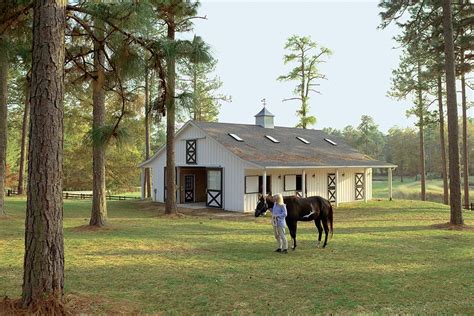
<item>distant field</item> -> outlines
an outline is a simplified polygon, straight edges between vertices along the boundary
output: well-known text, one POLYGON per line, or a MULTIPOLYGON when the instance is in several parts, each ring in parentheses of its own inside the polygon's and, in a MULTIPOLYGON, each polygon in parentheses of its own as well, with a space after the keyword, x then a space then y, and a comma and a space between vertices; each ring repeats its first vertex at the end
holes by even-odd
MULTIPOLYGON (((251 214, 235 214, 219 211, 187 211, 183 217, 163 217, 163 205, 144 201, 114 201, 108 203, 110 225, 106 229, 98 230, 85 228, 90 214, 90 200, 66 200, 64 211, 65 257, 65 291, 68 298, 83 303, 74 305, 74 313, 113 315, 118 314, 168 314, 172 315, 209 314, 305 315, 324 314, 453 314, 474 315, 474 247, 474 230, 450 230, 433 226, 449 221, 449 209, 442 204, 417 201, 377 201, 343 204, 335 210, 335 232, 326 249, 316 249, 314 223, 300 223, 298 232, 299 249, 286 255, 273 253, 275 246, 269 217, 256 218, 251 214)), ((24 247, 24 198, 7 198, 6 205, 9 218, 0 220, 0 295, 18 298, 21 293, 24 247)), ((474 226, 474 212, 465 211, 466 225, 474 226)))
MULTIPOLYGON (((401 182, 399 177, 393 177, 393 197, 396 199, 400 199, 419 200, 420 198, 421 184, 419 180, 417 181, 412 177, 408 177, 404 178, 404 182, 401 182)), ((434 179, 432 180, 427 180, 426 185, 427 199, 430 201, 439 202, 443 202, 443 184, 442 179, 434 179)), ((373 182, 373 198, 387 198, 388 194, 388 187, 386 179, 376 178, 373 182)), ((474 177, 470 176, 470 198, 471 202, 474 202, 474 177)))

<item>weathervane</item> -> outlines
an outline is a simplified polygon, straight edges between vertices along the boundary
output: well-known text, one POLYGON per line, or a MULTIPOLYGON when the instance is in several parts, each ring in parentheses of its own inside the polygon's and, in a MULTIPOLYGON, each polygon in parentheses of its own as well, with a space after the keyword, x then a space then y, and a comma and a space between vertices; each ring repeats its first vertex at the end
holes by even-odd
POLYGON ((263 103, 264 109, 266 106, 266 100, 264 97, 261 101, 263 103))

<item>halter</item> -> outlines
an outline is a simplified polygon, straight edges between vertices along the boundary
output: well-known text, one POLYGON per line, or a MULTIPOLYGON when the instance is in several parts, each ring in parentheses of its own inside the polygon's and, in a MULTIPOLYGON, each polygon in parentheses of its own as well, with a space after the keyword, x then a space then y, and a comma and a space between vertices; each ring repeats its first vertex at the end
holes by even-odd
MULTIPOLYGON (((267 213, 269 206, 268 208, 268 204, 266 200, 266 197, 264 197, 263 204, 263 210, 259 210, 259 215, 257 216, 263 215, 261 214, 266 214, 266 211, 267 213)), ((259 203, 261 202, 260 200, 259 203)))

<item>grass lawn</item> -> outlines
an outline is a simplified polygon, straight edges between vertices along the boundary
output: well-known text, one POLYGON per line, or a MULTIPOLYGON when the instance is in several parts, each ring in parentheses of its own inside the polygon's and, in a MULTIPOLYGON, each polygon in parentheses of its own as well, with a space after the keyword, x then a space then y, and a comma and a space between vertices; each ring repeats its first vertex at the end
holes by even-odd
MULTIPOLYGON (((414 177, 405 177, 403 182, 401 182, 399 177, 393 177, 392 186, 393 184, 392 192, 394 199, 411 199, 413 200, 420 199, 421 185, 420 180, 415 181, 414 177)), ((443 183, 442 179, 428 179, 426 182, 427 199, 431 201, 442 202, 443 200, 443 183)), ((388 185, 386 179, 377 178, 377 181, 373 181, 373 198, 387 198, 388 194, 388 185)), ((474 177, 469 177, 470 189, 470 200, 474 203, 474 186, 472 185, 474 182, 474 177)))
MULTIPOLYGON (((109 201, 110 227, 99 231, 77 228, 88 223, 90 201, 68 201, 64 209, 65 255, 65 293, 91 301, 90 305, 86 304, 74 311, 90 313, 106 313, 112 311, 150 313, 195 314, 235 313, 239 314, 390 313, 443 313, 474 314, 474 229, 451 230, 432 227, 449 221, 449 210, 441 204, 413 201, 376 201, 342 205, 335 212, 335 234, 326 249, 315 249, 315 227, 309 223, 301 223, 299 230, 299 249, 287 255, 273 253, 275 246, 269 219, 218 212, 187 213, 182 217, 165 217, 161 215, 162 205, 140 201, 109 201)), ((8 219, 0 220, 0 294, 15 298, 21 296, 25 200, 14 198, 7 200, 8 219)), ((474 224, 474 212, 465 212, 465 221, 471 228, 474 224)))

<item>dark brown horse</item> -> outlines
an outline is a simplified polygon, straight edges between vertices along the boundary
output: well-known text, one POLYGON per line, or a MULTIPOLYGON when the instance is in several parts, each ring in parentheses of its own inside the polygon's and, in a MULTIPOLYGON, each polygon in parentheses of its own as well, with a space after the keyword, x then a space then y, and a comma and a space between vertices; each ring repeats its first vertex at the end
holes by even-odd
MULTIPOLYGON (((329 233, 333 234, 333 209, 331 203, 327 200, 318 196, 314 196, 312 197, 303 198, 295 197, 284 197, 284 202, 287 208, 287 213, 286 222, 290 232, 293 242, 292 250, 295 250, 297 243, 296 243, 297 221, 314 221, 319 233, 317 247, 319 247, 321 242, 323 226, 325 233, 325 240, 322 248, 326 247, 329 233)), ((273 208, 275 202, 272 196, 268 196, 265 198, 261 195, 255 210, 255 217, 261 216, 268 210, 273 208)))

